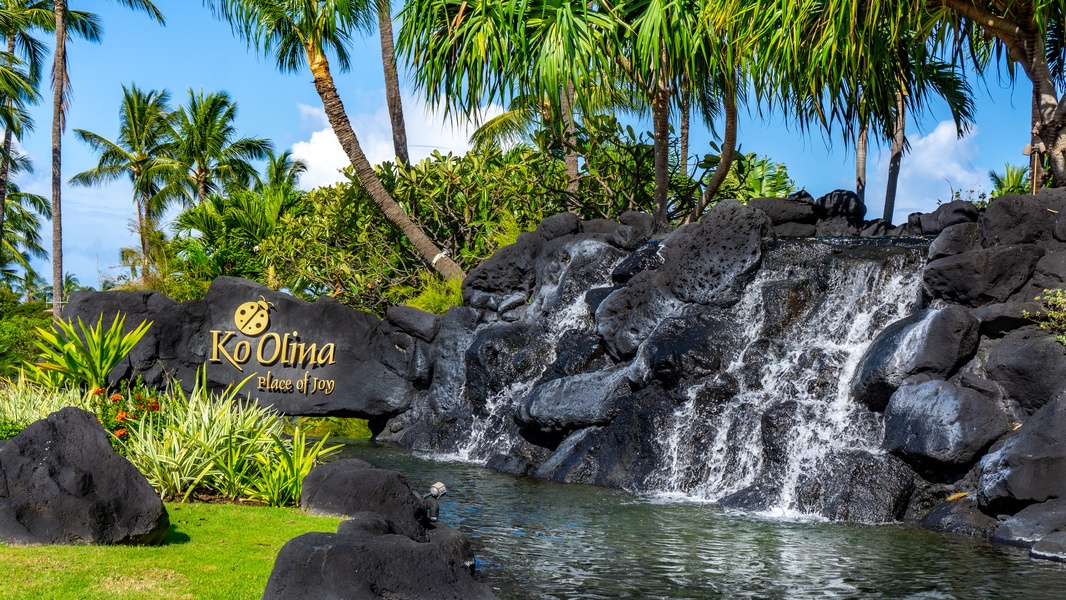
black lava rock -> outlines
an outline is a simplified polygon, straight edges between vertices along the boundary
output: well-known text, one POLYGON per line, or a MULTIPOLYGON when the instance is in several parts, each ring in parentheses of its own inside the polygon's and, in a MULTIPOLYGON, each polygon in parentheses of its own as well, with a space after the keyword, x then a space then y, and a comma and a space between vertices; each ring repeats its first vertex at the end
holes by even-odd
POLYGON ((667 254, 665 264, 660 268, 673 295, 684 302, 708 305, 729 306, 739 300, 739 294, 760 266, 763 250, 775 241, 772 225, 764 213, 734 201, 723 201, 705 213, 697 226, 681 232, 668 243, 664 242, 667 254))
POLYGON ((301 507, 314 514, 353 516, 366 512, 378 513, 388 525, 390 533, 399 534, 418 541, 426 541, 427 535, 422 523, 423 509, 420 496, 412 492, 403 475, 395 471, 375 468, 363 461, 356 459, 345 459, 318 465, 304 478, 301 507))
POLYGON ((1053 239, 1052 231, 1055 221, 1055 215, 1047 210, 1049 206, 1046 198, 1026 195, 1004 194, 989 204, 982 218, 983 236, 984 246, 1030 244, 1053 239))
POLYGON ((1008 399, 1015 401, 1026 414, 1034 412, 1043 406, 1057 393, 1066 388, 1066 350, 1052 335, 1040 330, 1020 330, 1008 334, 989 351, 984 367, 987 378, 1002 385, 1008 399))
POLYGON ((406 333, 427 342, 433 341, 440 327, 442 319, 440 315, 427 312, 414 307, 401 305, 387 308, 386 317, 388 321, 406 333))
POLYGON ((755 198, 748 201, 748 206, 761 210, 767 215, 775 226, 791 223, 814 224, 817 220, 814 202, 801 197, 787 197, 785 198, 755 198))
POLYGON ((960 471, 972 464, 995 440, 1008 431, 1008 418, 1001 405, 976 391, 943 380, 933 380, 915 385, 905 384, 894 393, 885 410, 885 449, 903 459, 920 471, 960 471))
POLYGON ((291 540, 280 550, 262 598, 269 600, 314 598, 324 600, 376 600, 382 598, 399 598, 417 600, 476 600, 496 598, 489 587, 473 578, 463 558, 448 541, 428 541, 420 543, 402 535, 357 533, 307 533, 291 540))
POLYGON ((866 214, 867 209, 865 205, 852 190, 837 189, 814 200, 814 204, 817 215, 820 220, 826 220, 841 217, 846 219, 854 225, 861 224, 866 214))
POLYGON ((1059 393, 1051 402, 1035 413, 1000 446, 981 459, 978 487, 978 500, 983 510, 992 514, 1011 513, 1029 504, 1043 502, 1053 498, 1066 498, 1066 394, 1059 393))
POLYGON ((945 228, 930 245, 928 255, 930 261, 971 251, 981 249, 981 226, 977 223, 960 223, 945 228))
POLYGON ((1022 289, 1033 274, 1037 263, 1045 252, 1041 247, 1030 245, 1002 246, 966 252, 934 260, 927 265, 923 275, 925 291, 930 297, 974 307, 996 302, 1005 302, 1016 292, 1022 289))
POLYGON ((1002 544, 1025 547, 1029 547, 1049 534, 1056 531, 1066 530, 1066 498, 1059 498, 1028 506, 1003 522, 992 535, 991 541, 1002 544))
POLYGON ((978 340, 978 323, 963 307, 950 306, 938 311, 922 311, 900 320, 885 328, 869 347, 860 362, 852 383, 853 397, 871 410, 883 411, 893 393, 908 377, 919 374, 938 379, 947 378, 976 351, 978 340))
POLYGON ((801 512, 818 514, 835 521, 845 521, 869 523, 883 523, 901 520, 915 487, 915 474, 898 458, 888 455, 877 455, 862 451, 844 451, 829 455, 820 467, 820 472, 802 475, 796 486, 797 507, 801 512))
POLYGON ((627 395, 630 389, 624 368, 606 370, 555 379, 539 384, 527 395, 519 406, 514 417, 518 423, 544 434, 562 439, 562 434, 588 426, 606 424, 617 415, 621 408, 618 403, 620 397, 627 395))
POLYGON ((10 544, 128 544, 157 545, 163 542, 170 525, 168 514, 159 496, 140 472, 129 462, 114 451, 103 428, 93 414, 69 406, 32 424, 12 439, 0 442, 0 541, 10 544))
POLYGON ((1066 531, 1057 531, 1043 537, 1033 545, 1029 553, 1030 557, 1035 559, 1050 560, 1058 562, 1066 562, 1066 531))
POLYGON ((949 502, 945 501, 934 507, 920 522, 921 527, 940 532, 987 538, 994 532, 999 525, 998 520, 981 512, 975 500, 968 496, 959 500, 949 502))

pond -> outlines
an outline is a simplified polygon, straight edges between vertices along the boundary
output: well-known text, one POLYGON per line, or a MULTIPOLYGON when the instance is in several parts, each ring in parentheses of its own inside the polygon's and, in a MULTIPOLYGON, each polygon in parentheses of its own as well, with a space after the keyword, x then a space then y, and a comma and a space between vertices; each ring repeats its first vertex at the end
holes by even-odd
POLYGON ((469 535, 477 556, 478 578, 490 584, 503 599, 653 599, 853 597, 872 598, 1066 598, 1066 565, 1032 560, 1022 549, 994 547, 982 541, 934 533, 904 526, 875 526, 789 521, 722 510, 718 507, 675 499, 644 497, 588 486, 559 484, 499 474, 470 463, 437 461, 388 446, 366 442, 345 446, 342 456, 360 458, 377 466, 402 471, 413 488, 424 494, 436 480, 446 483, 449 491, 441 503, 441 520, 469 535))

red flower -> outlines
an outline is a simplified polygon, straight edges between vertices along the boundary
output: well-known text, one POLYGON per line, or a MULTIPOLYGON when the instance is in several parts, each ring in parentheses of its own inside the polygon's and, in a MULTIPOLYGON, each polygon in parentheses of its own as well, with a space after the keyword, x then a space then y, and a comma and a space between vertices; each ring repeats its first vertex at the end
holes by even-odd
POLYGON ((101 388, 97 387, 92 390, 92 395, 95 396, 101 396, 105 394, 105 392, 104 388, 101 388))
POLYGON ((143 396, 139 393, 135 393, 134 395, 135 399, 139 401, 143 399, 143 396))
POLYGON ((119 411, 116 416, 116 420, 121 422, 126 420, 127 416, 128 416, 126 412, 124 411, 119 411))
POLYGON ((160 405, 157 401, 153 400, 150 409, 154 411, 159 411, 160 409, 160 405))
POLYGON ((126 435, 127 431, 125 428, 120 428, 115 431, 114 434, 117 437, 121 437, 125 435, 126 435))
POLYGON ((113 402, 121 402, 123 399, 122 395, 118 393, 115 393, 110 396, 110 400, 113 402))

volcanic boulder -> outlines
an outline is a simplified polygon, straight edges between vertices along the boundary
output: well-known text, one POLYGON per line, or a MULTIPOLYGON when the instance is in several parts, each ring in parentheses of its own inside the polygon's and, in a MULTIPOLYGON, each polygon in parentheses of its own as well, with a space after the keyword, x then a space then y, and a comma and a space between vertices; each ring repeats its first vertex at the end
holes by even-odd
POLYGON ((12 439, 0 442, 0 541, 11 544, 132 544, 155 545, 162 543, 170 525, 167 512, 159 496, 136 468, 114 451, 102 426, 91 413, 68 406, 31 425, 12 439))

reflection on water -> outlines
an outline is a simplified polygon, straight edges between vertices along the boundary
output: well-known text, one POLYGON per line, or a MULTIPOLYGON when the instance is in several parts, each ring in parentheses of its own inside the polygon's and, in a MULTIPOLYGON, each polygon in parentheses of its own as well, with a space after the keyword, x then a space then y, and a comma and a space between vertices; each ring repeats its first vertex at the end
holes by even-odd
POLYGON ((1066 565, 1030 560, 1023 550, 991 547, 983 542, 901 527, 788 522, 722 511, 718 507, 642 497, 588 486, 556 484, 498 474, 471 464, 428 460, 388 447, 366 443, 345 447, 344 457, 359 457, 378 466, 400 470, 420 494, 437 480, 447 483, 448 493, 441 503, 441 520, 470 535, 478 560, 479 578, 493 586, 503 599, 612 599, 795 598, 818 597, 851 598, 1066 598, 1066 565))

